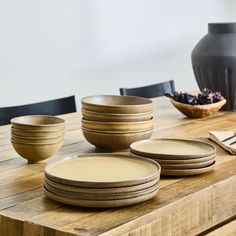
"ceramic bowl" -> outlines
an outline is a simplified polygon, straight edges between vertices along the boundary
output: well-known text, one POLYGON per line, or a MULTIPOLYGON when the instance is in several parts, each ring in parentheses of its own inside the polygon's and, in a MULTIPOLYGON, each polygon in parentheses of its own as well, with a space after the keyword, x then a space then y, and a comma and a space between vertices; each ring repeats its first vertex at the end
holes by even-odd
POLYGON ((41 139, 37 138, 27 137, 17 136, 13 134, 11 134, 11 139, 15 141, 16 142, 23 143, 28 144, 26 143, 42 144, 49 144, 58 142, 62 142, 64 139, 64 135, 58 137, 45 139, 46 138, 39 138, 41 139))
POLYGON ((90 111, 103 113, 126 114, 134 114, 139 113, 152 112, 153 108, 152 107, 152 100, 146 98, 131 96, 106 95, 96 95, 98 96, 94 96, 84 97, 81 101, 83 110, 84 109, 90 111))
POLYGON ((146 139, 150 138, 152 134, 153 129, 148 130, 140 132, 124 133, 111 133, 95 132, 92 130, 82 128, 82 131, 85 138, 88 142, 96 146, 96 147, 105 148, 113 150, 121 150, 128 149, 131 143, 132 143, 139 140, 146 139))
POLYGON ((182 113, 188 117, 193 118, 203 118, 211 115, 215 113, 220 110, 220 109, 226 102, 225 98, 220 101, 215 103, 204 105, 191 105, 183 103, 178 102, 173 99, 171 99, 172 104, 182 113))
POLYGON ((83 117, 85 120, 96 121, 100 121, 107 122, 105 121, 112 122, 132 122, 143 121, 152 119, 153 115, 153 113, 151 112, 140 113, 130 114, 122 114, 106 113, 94 112, 83 109, 81 110, 82 112, 83 117))
POLYGON ((11 119, 12 129, 28 130, 47 131, 63 130, 65 127, 65 123, 64 119, 57 117, 53 116, 41 115, 31 115, 27 116, 24 116, 18 117, 11 119))
POLYGON ((31 130, 23 130, 19 129, 11 128, 11 134, 21 137, 28 138, 33 138, 46 139, 59 137, 64 135, 64 129, 56 130, 52 131, 48 131, 42 130, 43 131, 31 130))
POLYGON ((90 121, 83 119, 82 120, 82 127, 88 129, 90 129, 96 131, 124 131, 122 132, 131 131, 137 131, 151 129, 153 128, 153 119, 148 120, 146 121, 128 122, 108 122, 94 121, 90 121))
POLYGON ((16 152, 22 157, 28 160, 28 163, 34 163, 43 161, 57 153, 61 147, 63 143, 63 141, 49 144, 37 144, 31 143, 26 144, 17 142, 13 140, 11 140, 11 142, 16 152))

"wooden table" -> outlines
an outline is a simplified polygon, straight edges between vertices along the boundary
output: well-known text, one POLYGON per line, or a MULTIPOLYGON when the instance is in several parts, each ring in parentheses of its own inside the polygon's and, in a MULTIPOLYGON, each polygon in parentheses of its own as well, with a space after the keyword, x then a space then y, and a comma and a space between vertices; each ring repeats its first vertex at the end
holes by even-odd
MULTIPOLYGON (((195 235, 208 229, 210 235, 222 235, 222 231, 236 235, 236 224, 233 218, 236 214, 236 157, 229 154, 217 146, 217 164, 213 171, 198 176, 182 178, 161 178, 161 188, 155 198, 143 203, 123 208, 100 209, 90 209, 68 206, 52 201, 45 196, 42 187, 45 163, 28 165, 25 160, 17 155, 10 143, 10 126, 0 126, 0 236, 11 235, 16 236, 20 235, 39 236, 44 235, 48 236, 91 235, 124 235, 128 236, 153 235, 195 235), (223 226, 212 231, 213 226, 223 226)), ((208 142, 208 130, 236 130, 236 113, 230 112, 220 112, 211 117, 202 119, 187 119, 173 107, 167 98, 160 98, 155 100, 155 128, 152 138, 168 137, 198 139, 208 142)), ((66 156, 99 151, 84 140, 81 130, 81 115, 77 113, 62 115, 66 121, 65 143, 58 154, 49 160, 54 161, 66 156)))

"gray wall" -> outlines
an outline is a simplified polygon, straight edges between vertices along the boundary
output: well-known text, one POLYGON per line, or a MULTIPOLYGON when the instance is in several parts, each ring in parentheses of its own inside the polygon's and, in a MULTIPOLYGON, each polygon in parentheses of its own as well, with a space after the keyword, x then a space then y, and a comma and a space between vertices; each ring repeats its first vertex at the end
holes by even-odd
POLYGON ((192 71, 190 58, 191 50, 197 42, 207 31, 207 22, 236 21, 235 9, 236 5, 234 0, 200 0, 196 1, 182 0, 98 0, 42 0, 38 1, 26 0, 0 0, 0 106, 8 106, 34 102, 75 94, 78 102, 81 97, 94 94, 118 94, 119 87, 130 87, 144 85, 174 79, 178 90, 196 90, 197 86, 192 71))

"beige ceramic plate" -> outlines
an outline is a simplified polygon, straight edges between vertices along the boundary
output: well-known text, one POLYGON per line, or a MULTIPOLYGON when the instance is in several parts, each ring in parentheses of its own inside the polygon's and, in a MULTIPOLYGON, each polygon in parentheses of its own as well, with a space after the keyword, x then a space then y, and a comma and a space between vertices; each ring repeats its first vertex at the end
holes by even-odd
POLYGON ((205 173, 213 169, 215 162, 214 163, 206 167, 194 169, 164 169, 161 170, 161 175, 176 176, 187 176, 196 175, 200 174, 205 173))
POLYGON ((49 185, 45 182, 44 185, 45 188, 52 193, 58 196, 61 196, 67 198, 71 198, 69 197, 87 200, 113 200, 126 199, 130 198, 137 197, 148 194, 158 189, 159 187, 159 183, 158 183, 153 186, 142 190, 125 193, 121 193, 101 194, 92 194, 78 193, 66 191, 58 189, 55 188, 49 185))
MULTIPOLYGON (((205 157, 189 159, 162 159, 150 158, 153 160, 159 163, 160 165, 165 164, 175 164, 173 165, 177 164, 179 165, 180 164, 195 164, 195 163, 197 164, 208 161, 216 159, 215 158, 216 154, 215 154, 205 157)), ((130 155, 137 157, 142 157, 140 156, 139 156, 131 152, 130 151, 130 155)))
POLYGON ((215 154, 216 150, 214 146, 203 142, 193 140, 175 139, 149 139, 145 140, 141 140, 133 143, 130 146, 131 151, 135 154, 142 156, 154 158, 159 159, 186 159, 199 158, 209 156, 215 154))
POLYGON ((160 164, 162 169, 193 169, 206 167, 213 164, 215 162, 215 158, 211 159, 211 160, 199 163, 194 163, 190 164, 192 163, 184 164, 160 164))
POLYGON ((71 192, 76 193, 96 194, 99 195, 121 193, 125 193, 142 190, 147 188, 151 187, 159 182, 159 176, 158 178, 146 183, 132 186, 125 187, 109 188, 93 188, 79 187, 75 187, 63 184, 58 183, 53 181, 49 179, 45 176, 45 177, 44 181, 49 185, 57 189, 71 192))
POLYGON ((58 196, 52 193, 46 189, 44 187, 44 190, 47 196, 52 199, 59 202, 71 205, 87 207, 100 208, 118 207, 131 205, 139 203, 150 199, 154 197, 157 193, 159 189, 145 195, 144 195, 137 197, 126 199, 114 200, 110 200, 104 201, 100 200, 94 201, 96 200, 86 200, 74 198, 70 197, 70 198, 58 196))
POLYGON ((90 154, 86 155, 82 155, 75 158, 70 159, 57 162, 46 166, 45 170, 45 174, 47 178, 56 182, 63 184, 67 184, 72 186, 101 188, 122 187, 136 185, 145 183, 150 181, 159 177, 160 173, 160 168, 159 164, 152 160, 147 159, 143 158, 134 158, 127 155, 111 154, 90 154))

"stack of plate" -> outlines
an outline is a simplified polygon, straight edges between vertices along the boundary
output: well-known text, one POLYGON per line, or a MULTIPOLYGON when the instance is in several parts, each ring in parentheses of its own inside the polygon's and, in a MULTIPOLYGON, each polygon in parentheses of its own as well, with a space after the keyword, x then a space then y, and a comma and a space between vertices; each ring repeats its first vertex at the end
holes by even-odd
POLYGON ((84 97, 81 102, 82 104, 82 113, 83 117, 82 122, 82 131, 87 141, 98 147, 113 149, 127 149, 132 142, 139 140, 148 138, 151 136, 153 128, 153 116, 152 101, 148 99, 139 97, 129 96, 101 95, 97 96, 84 97))
POLYGON ((152 159, 159 163, 161 166, 162 171, 161 172, 162 175, 179 176, 195 175, 203 173, 210 171, 213 167, 215 163, 216 150, 214 146, 203 142, 191 140, 175 139, 154 139, 152 140, 144 140, 135 142, 130 145, 130 151, 131 155, 138 157, 144 157, 152 159))
POLYGON ((159 190, 160 166, 154 161, 144 158, 134 158, 127 155, 111 154, 91 154, 89 155, 84 155, 69 159, 60 161, 46 166, 45 171, 44 189, 47 196, 52 199, 62 203, 79 206, 100 208, 124 206, 134 204, 145 201, 155 196, 159 190))

